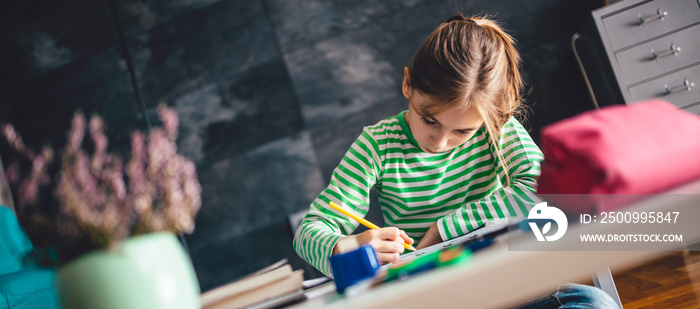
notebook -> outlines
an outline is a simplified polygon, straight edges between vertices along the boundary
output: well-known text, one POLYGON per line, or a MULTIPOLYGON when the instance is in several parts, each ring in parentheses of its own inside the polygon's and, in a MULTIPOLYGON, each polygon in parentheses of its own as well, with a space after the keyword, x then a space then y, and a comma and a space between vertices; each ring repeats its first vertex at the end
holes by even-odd
MULTIPOLYGON (((470 232, 461 236, 412 252, 403 254, 399 257, 399 261, 402 261, 413 258, 418 256, 436 251, 442 250, 449 247, 469 243, 485 237, 492 237, 508 230, 508 219, 498 219, 498 220, 488 221, 470 232)), ((387 264, 383 266, 391 265, 392 264, 387 264)))
POLYGON ((304 298, 303 289, 303 270, 299 270, 293 271, 286 258, 271 265, 232 282, 204 293, 200 297, 202 309, 256 308, 268 308, 280 305, 285 303, 304 298))

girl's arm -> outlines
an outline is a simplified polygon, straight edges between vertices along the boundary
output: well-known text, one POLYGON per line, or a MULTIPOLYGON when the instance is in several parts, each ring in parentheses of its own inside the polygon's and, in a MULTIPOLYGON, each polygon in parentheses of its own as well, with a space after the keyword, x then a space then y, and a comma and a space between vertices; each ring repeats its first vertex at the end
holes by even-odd
POLYGON ((542 153, 524 128, 512 117, 501 130, 500 148, 511 182, 506 186, 506 175, 501 165, 496 163, 496 170, 501 186, 489 195, 479 200, 466 203, 454 211, 439 219, 426 235, 427 239, 419 244, 421 248, 428 244, 430 238, 436 241, 435 237, 439 236, 439 241, 448 240, 467 233, 486 221, 497 218, 516 217, 523 217, 528 215, 529 211, 539 200, 535 195, 537 178, 540 174, 540 163, 544 158, 542 153))
MULTIPOLYGON (((345 155, 338 166, 334 171, 328 186, 312 203, 310 209, 297 230, 293 244, 297 254, 327 276, 331 276, 328 259, 332 254, 337 243, 340 239, 349 235, 358 227, 359 223, 337 212, 328 206, 328 202, 332 200, 339 205, 354 212, 363 217, 368 213, 370 201, 370 190, 378 180, 381 173, 381 150, 375 138, 369 130, 365 129, 345 155)), ((380 262, 394 260, 404 249, 402 245, 404 241, 413 242, 405 233, 395 228, 383 228, 376 230, 371 230, 349 237, 357 237, 358 243, 372 245, 377 252, 380 262)))

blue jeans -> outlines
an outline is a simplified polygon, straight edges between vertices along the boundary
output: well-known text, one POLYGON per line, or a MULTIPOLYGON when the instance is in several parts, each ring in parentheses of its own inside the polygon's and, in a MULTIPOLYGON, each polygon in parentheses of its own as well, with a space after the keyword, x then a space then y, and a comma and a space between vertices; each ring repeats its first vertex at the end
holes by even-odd
POLYGON ((553 308, 582 309, 586 308, 613 309, 619 309, 618 305, 609 295, 602 290, 595 287, 585 285, 568 283, 559 285, 556 291, 547 296, 517 308, 522 309, 546 309, 553 308))

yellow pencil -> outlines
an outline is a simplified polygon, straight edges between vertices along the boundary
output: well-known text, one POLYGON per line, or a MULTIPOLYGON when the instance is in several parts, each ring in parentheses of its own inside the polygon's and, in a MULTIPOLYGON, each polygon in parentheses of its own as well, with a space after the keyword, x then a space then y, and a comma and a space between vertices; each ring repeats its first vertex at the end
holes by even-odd
MULTIPOLYGON (((361 218, 346 210, 342 208, 338 205, 332 201, 330 201, 329 206, 342 213, 357 221, 368 228, 373 229, 378 229, 380 228, 376 225, 363 218, 361 218)), ((406 243, 403 244, 405 248, 412 251, 416 251, 416 249, 410 245, 406 243)))

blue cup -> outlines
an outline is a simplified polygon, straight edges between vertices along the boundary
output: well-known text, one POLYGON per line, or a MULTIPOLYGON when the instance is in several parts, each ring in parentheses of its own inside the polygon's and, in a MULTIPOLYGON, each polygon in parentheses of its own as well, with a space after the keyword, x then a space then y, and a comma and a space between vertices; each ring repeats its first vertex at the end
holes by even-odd
POLYGON ((335 255, 330 257, 330 262, 334 277, 337 293, 344 293, 345 289, 361 281, 374 277, 380 266, 378 259, 374 250, 370 245, 364 245, 357 249, 346 253, 335 255))

